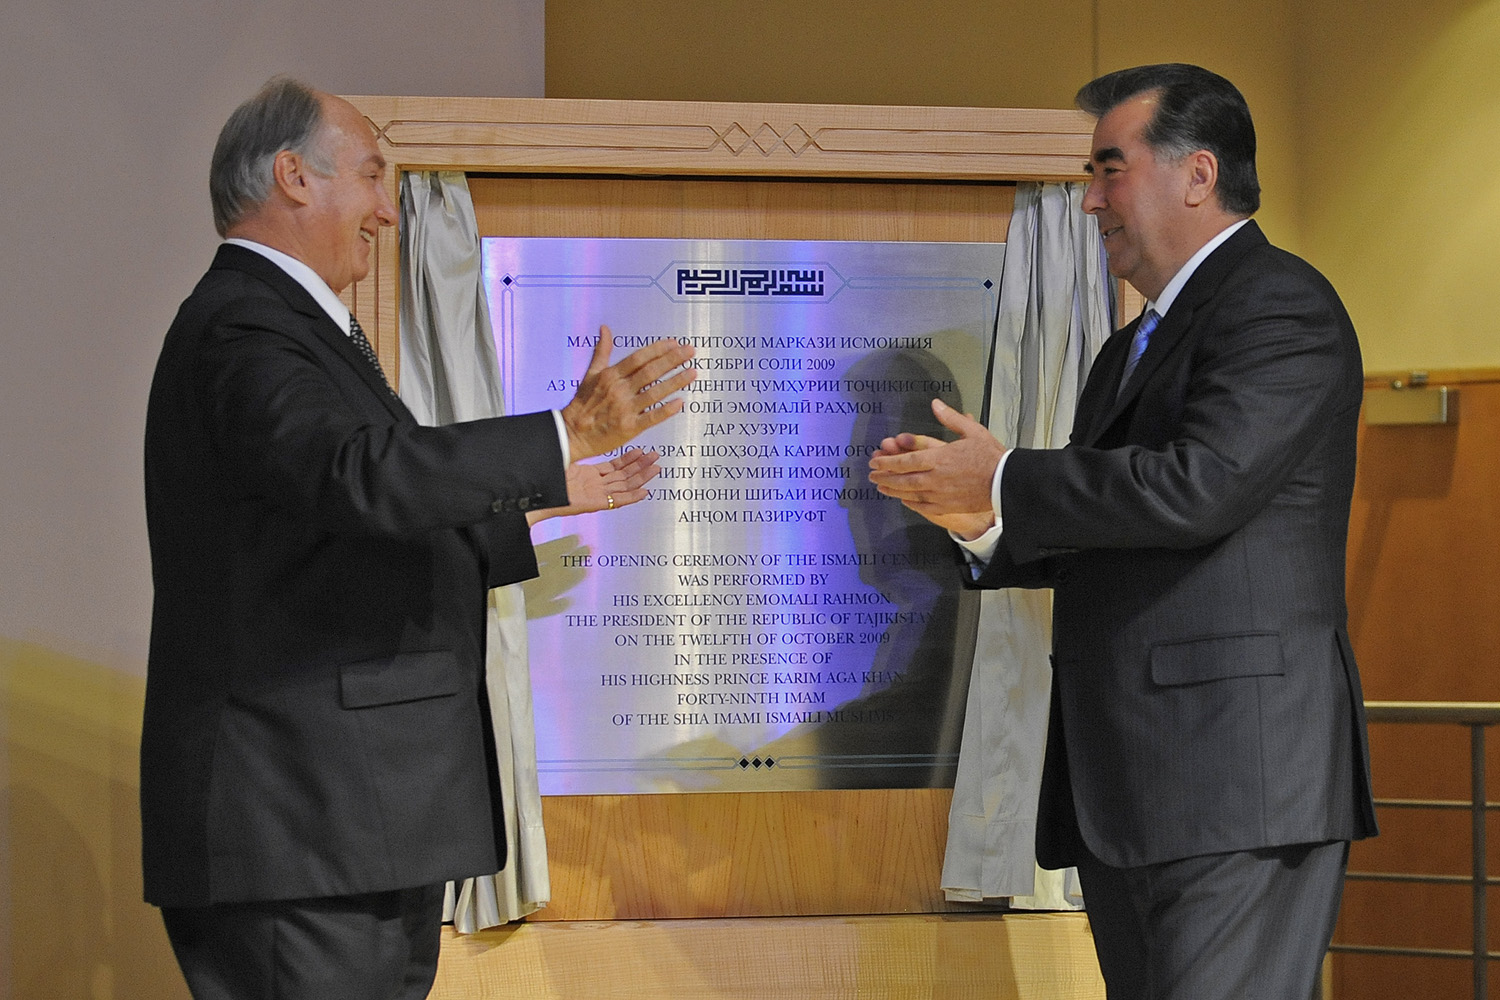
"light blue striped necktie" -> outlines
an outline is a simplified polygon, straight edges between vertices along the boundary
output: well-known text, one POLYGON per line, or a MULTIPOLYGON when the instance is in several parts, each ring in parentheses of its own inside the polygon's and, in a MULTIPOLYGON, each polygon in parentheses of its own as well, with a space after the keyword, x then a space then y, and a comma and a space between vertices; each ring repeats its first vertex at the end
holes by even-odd
POLYGON ((1127 385, 1140 360, 1147 348, 1150 336, 1160 322, 1161 316, 1154 309, 1147 311, 1142 318, 1133 336, 1118 391, 1123 393, 1123 388, 1127 385))

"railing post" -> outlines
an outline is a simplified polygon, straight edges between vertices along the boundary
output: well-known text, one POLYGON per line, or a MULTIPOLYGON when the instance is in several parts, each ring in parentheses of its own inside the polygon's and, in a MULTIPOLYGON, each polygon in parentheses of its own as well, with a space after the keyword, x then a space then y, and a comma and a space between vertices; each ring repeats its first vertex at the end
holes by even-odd
POLYGON ((1454 959, 1469 958, 1472 962, 1473 998, 1483 1000, 1488 996, 1489 942, 1487 918, 1488 890, 1491 883, 1487 861, 1487 819, 1490 808, 1487 794, 1485 732, 1491 726, 1500 725, 1500 702, 1365 702, 1367 720, 1372 723, 1416 723, 1461 725, 1470 728, 1471 750, 1471 787, 1469 800, 1374 799, 1376 807, 1461 810, 1468 807, 1471 814, 1471 873, 1467 876, 1456 873, 1440 875, 1405 873, 1346 872, 1346 879, 1353 880, 1440 885, 1458 885, 1468 882, 1472 890, 1472 939, 1470 949, 1397 947, 1362 945, 1330 944, 1330 951, 1349 954, 1392 955, 1454 959))
POLYGON ((1473 904, 1473 994, 1476 1000, 1485 1000, 1487 996, 1488 938, 1487 929, 1487 892, 1486 807, 1487 801, 1485 743, 1485 724, 1471 724, 1471 789, 1473 904))

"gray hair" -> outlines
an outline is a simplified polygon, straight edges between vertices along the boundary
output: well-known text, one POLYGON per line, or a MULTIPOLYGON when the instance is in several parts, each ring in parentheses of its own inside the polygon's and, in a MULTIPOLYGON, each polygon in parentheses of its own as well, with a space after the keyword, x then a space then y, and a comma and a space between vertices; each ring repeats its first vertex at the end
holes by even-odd
POLYGON ((274 77, 232 113, 220 133, 212 156, 209 183, 215 229, 221 236, 269 199, 274 183, 274 159, 283 149, 301 155, 314 172, 327 176, 335 172, 320 142, 324 116, 318 93, 305 84, 287 77, 274 77))

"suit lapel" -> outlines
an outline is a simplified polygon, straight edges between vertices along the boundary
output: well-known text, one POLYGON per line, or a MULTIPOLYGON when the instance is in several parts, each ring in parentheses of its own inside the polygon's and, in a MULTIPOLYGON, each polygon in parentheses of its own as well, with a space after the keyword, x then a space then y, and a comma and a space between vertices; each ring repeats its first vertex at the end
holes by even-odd
POLYGON ((1114 333, 1101 349, 1094 363, 1082 397, 1079 402, 1076 424, 1081 433, 1074 442, 1082 446, 1092 446, 1113 419, 1116 392, 1128 352, 1128 347, 1142 318, 1139 317, 1114 333))
MULTIPOLYGON (((1143 386, 1191 325, 1193 306, 1180 296, 1150 336, 1147 348, 1128 383, 1120 387, 1108 412, 1106 426, 1121 414, 1140 393, 1143 386)), ((1118 386, 1118 373, 1115 380, 1118 386)))
POLYGON ((343 331, 319 308, 321 321, 313 324, 314 332, 333 348, 394 416, 405 419, 410 413, 395 395, 393 389, 380 373, 374 369, 354 344, 348 333, 343 331))
POLYGON ((353 375, 367 386, 394 416, 405 419, 410 413, 392 393, 385 382, 354 345, 348 333, 340 329, 305 288, 268 258, 251 250, 232 244, 222 244, 212 266, 244 271, 262 281, 278 293, 290 308, 307 319, 309 330, 344 360, 353 375))
MULTIPOLYGON (((1113 352, 1107 369, 1099 371, 1100 388, 1105 395, 1094 412, 1081 445, 1093 445, 1139 395, 1152 375, 1180 344, 1193 325, 1194 313, 1212 296, 1224 279, 1250 250, 1268 243, 1253 219, 1212 252, 1193 273, 1151 337, 1146 350, 1127 384, 1116 391, 1124 364, 1125 348, 1113 352)), ((1139 318, 1117 334, 1126 345, 1140 322, 1139 318)))

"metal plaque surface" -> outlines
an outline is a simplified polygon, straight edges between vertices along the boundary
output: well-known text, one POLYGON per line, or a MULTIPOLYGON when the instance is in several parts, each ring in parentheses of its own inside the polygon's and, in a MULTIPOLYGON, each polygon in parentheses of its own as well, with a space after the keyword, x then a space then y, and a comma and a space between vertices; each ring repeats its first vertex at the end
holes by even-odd
POLYGON ((646 501, 622 509, 542 522, 533 529, 543 574, 526 586, 540 781, 543 794, 941 786, 953 783, 978 601, 960 588, 955 548, 945 534, 874 490, 866 479, 868 456, 882 438, 901 430, 940 434, 929 404, 935 396, 968 413, 981 410, 994 333, 1004 245, 823 242, 493 238, 484 240, 484 269, 509 413, 562 407, 571 398, 603 323, 612 327, 615 360, 648 341, 672 335, 695 343, 697 379, 685 394, 685 411, 636 442, 661 453, 662 472, 646 501))

